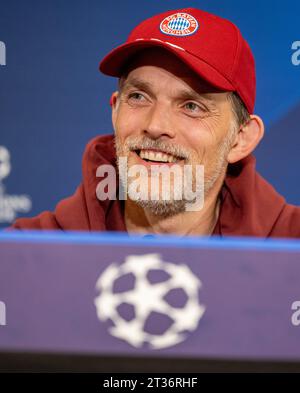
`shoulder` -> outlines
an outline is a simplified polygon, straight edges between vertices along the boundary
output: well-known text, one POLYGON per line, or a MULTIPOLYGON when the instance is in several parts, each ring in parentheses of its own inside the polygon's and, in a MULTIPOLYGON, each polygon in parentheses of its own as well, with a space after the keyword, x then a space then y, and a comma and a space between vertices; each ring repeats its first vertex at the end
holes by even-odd
POLYGON ((90 140, 87 144, 85 148, 82 160, 83 164, 93 162, 97 163, 100 161, 104 161, 112 163, 116 162, 115 161, 115 139, 113 134, 107 134, 105 135, 97 136, 90 140))
POLYGON ((16 220, 13 224, 10 229, 63 230, 103 230, 104 226, 104 204, 100 204, 95 195, 96 187, 99 180, 96 176, 96 171, 99 165, 104 164, 115 164, 114 134, 98 136, 89 141, 85 148, 82 160, 82 182, 77 188, 75 193, 71 196, 58 202, 54 212, 46 211, 33 218, 21 218, 16 220))
POLYGON ((285 204, 277 220, 272 229, 271 236, 276 237, 296 238, 300 238, 300 207, 293 205, 289 204, 285 204))

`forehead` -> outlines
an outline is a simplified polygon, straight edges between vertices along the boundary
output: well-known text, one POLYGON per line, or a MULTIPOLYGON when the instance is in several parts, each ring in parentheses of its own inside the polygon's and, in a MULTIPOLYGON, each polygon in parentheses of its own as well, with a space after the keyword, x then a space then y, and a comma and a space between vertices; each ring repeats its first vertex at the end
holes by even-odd
POLYGON ((161 78, 163 74, 167 75, 168 79, 172 79, 183 84, 187 85, 199 94, 211 93, 220 94, 228 94, 216 88, 207 82, 197 74, 174 54, 162 48, 148 48, 150 49, 145 49, 139 52, 129 60, 123 71, 121 79, 124 82, 129 82, 134 79, 138 75, 139 79, 147 78, 155 81, 155 77, 160 74, 161 78))

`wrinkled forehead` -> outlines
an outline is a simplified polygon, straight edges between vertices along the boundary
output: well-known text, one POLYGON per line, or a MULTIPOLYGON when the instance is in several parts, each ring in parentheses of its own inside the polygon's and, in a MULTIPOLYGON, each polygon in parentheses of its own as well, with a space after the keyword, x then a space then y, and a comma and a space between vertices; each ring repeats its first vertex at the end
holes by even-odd
POLYGON ((123 69, 122 74, 122 79, 124 82, 133 71, 145 66, 152 66, 164 69, 176 77, 181 79, 187 83, 196 91, 204 93, 219 93, 223 92, 207 82, 197 74, 174 54, 163 48, 148 48, 140 51, 130 58, 123 69))

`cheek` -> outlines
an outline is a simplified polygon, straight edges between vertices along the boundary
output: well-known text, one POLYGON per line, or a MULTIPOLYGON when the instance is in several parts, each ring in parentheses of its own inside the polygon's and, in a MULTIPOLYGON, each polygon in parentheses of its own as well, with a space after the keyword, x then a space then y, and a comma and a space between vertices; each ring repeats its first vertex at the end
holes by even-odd
POLYGON ((125 105, 120 105, 116 116, 115 129, 116 134, 123 140, 130 136, 134 135, 138 133, 142 127, 142 120, 138 113, 133 113, 133 111, 125 107, 125 105))
POLYGON ((191 128, 185 134, 185 139, 184 144, 190 148, 193 152, 193 156, 198 159, 202 159, 206 151, 210 151, 215 143, 215 139, 211 131, 206 127, 202 125, 200 126, 191 128))
POLYGON ((220 119, 207 118, 200 121, 192 127, 189 127, 189 131, 186 135, 186 140, 190 147, 191 146, 197 151, 203 152, 204 151, 213 151, 217 148, 224 138, 227 132, 227 127, 225 130, 224 124, 220 124, 220 119))
POLYGON ((185 133, 185 138, 184 142, 185 146, 189 146, 192 154, 192 161, 203 164, 208 168, 214 163, 219 153, 219 147, 224 137, 222 137, 222 131, 219 124, 217 127, 207 121, 201 121, 201 124, 198 124, 197 127, 190 127, 188 132, 185 133))

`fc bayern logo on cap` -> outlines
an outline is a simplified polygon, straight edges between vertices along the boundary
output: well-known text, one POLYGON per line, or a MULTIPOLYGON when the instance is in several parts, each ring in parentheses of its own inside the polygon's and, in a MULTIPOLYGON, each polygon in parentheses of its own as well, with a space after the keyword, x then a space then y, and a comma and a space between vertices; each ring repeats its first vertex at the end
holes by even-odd
POLYGON ((171 15, 167 17, 161 22, 160 27, 160 31, 165 34, 175 36, 188 36, 194 34, 198 29, 199 25, 196 19, 192 15, 185 13, 177 13, 171 15))

